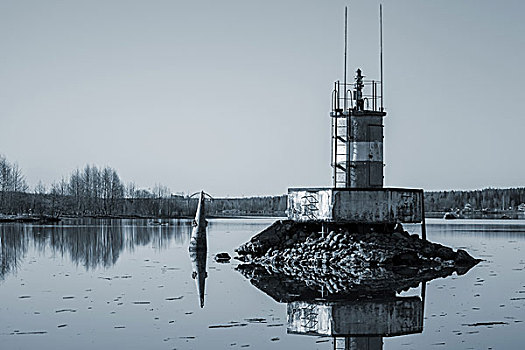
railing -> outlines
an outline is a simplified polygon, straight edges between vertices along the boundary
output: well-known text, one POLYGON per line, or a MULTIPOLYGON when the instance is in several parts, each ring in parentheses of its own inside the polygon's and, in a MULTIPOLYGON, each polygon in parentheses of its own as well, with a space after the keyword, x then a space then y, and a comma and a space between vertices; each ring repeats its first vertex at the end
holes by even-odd
POLYGON ((332 92, 332 111, 336 113, 346 112, 351 109, 354 109, 383 112, 383 100, 381 95, 379 94, 381 82, 373 80, 363 80, 363 92, 360 99, 356 97, 356 90, 348 89, 354 84, 348 83, 342 83, 339 81, 334 82, 334 89, 332 92), (358 105, 362 102, 362 106, 358 105))

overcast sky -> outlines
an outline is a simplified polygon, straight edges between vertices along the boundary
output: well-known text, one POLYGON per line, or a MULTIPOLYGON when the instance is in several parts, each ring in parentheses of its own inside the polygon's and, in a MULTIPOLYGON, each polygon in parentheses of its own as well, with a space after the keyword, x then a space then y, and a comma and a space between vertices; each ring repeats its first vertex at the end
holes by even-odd
MULTIPOLYGON (((344 5, 349 3, 349 72, 360 67, 368 78, 379 78, 378 2, 369 0, 339 1, 304 0, 138 1, 47 1, 0 0, 0 153, 20 165, 32 187, 40 179, 48 185, 87 163, 116 168, 125 182, 132 181, 144 189, 160 182, 175 191, 191 192, 203 189, 216 196, 279 194, 294 186, 328 186, 331 182, 330 153, 330 97, 333 81, 343 78, 344 5)), ((383 1, 384 19, 385 132, 385 182, 386 186, 423 188, 427 190, 525 186, 525 116, 523 112, 525 71, 525 1, 383 1)))

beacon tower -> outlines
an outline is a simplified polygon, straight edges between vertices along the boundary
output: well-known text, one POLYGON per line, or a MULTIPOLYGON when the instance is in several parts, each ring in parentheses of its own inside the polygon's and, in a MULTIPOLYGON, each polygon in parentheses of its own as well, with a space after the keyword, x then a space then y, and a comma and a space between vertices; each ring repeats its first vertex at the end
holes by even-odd
POLYGON ((318 223, 323 230, 344 226, 357 232, 365 232, 376 231, 388 233, 393 232, 395 225, 399 223, 422 223, 422 238, 426 239, 424 215, 424 198, 422 189, 397 188, 384 188, 384 161, 383 156, 384 120, 386 113, 383 104, 383 71, 382 26, 382 9, 380 5, 380 80, 368 80, 360 69, 356 70, 353 82, 347 82, 347 12, 345 8, 345 44, 344 77, 342 82, 336 80, 332 93, 330 117, 331 121, 331 154, 332 182, 330 187, 319 187, 313 188, 297 187, 288 189, 288 218, 293 221, 318 223))

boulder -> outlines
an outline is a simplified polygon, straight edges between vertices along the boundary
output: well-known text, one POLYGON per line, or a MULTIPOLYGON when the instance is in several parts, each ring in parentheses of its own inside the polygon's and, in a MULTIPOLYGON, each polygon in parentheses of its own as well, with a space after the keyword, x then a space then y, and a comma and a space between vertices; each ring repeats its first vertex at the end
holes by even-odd
POLYGON ((406 236, 399 232, 395 232, 393 233, 393 237, 394 237, 400 240, 406 240, 407 238, 406 236))
POLYGON ((462 249, 458 249, 456 256, 454 260, 456 264, 465 266, 466 265, 472 265, 477 264, 478 260, 469 255, 466 251, 462 249))
POLYGON ((228 253, 222 252, 224 253, 220 253, 216 254, 215 259, 218 262, 229 262, 231 259, 230 255, 228 253))
POLYGON ((393 257, 392 262, 394 266, 414 266, 419 264, 419 258, 416 252, 403 252, 393 257))
POLYGON ((436 251, 436 255, 442 259, 443 260, 453 260, 456 258, 456 254, 453 250, 453 249, 448 247, 442 246, 440 246, 436 251))

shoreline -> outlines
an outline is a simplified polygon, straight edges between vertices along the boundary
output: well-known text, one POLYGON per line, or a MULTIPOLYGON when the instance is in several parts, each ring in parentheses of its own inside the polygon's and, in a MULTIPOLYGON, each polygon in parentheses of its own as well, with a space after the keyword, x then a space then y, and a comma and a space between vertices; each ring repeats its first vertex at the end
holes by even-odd
MULTIPOLYGON (((164 216, 159 217, 155 216, 127 215, 65 215, 57 217, 46 215, 12 215, 0 214, 0 223, 33 223, 37 222, 52 223, 57 223, 64 220, 79 219, 128 219, 151 220, 182 220, 186 219, 191 220, 194 216, 172 216, 168 217, 164 216)), ((276 215, 256 215, 253 214, 249 215, 210 215, 206 218, 213 219, 284 219, 284 217, 276 215)))
MULTIPOLYGON (((16 215, 0 214, 0 223, 57 223, 64 220, 79 219, 126 219, 159 220, 176 220, 193 219, 193 216, 188 215, 172 216, 160 216, 124 215, 65 215, 56 217, 49 215, 16 215)), ((518 212, 511 216, 502 217, 502 213, 498 214, 494 213, 490 216, 486 215, 462 215, 455 219, 444 220, 440 212, 425 213, 426 219, 440 219, 449 222, 469 220, 487 220, 491 221, 504 220, 509 220, 518 221, 525 220, 525 212, 520 216, 518 212)), ((285 216, 265 214, 264 215, 250 214, 244 215, 240 214, 234 215, 208 215, 207 219, 236 219, 240 220, 253 219, 264 219, 287 220, 285 216)))

